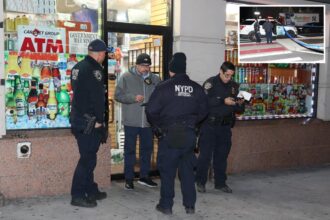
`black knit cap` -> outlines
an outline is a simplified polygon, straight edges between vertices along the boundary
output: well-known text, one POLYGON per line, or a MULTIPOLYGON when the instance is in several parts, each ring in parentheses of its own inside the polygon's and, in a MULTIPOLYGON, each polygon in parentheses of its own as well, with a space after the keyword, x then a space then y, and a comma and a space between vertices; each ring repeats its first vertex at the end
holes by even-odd
POLYGON ((142 54, 139 54, 136 60, 136 64, 139 65, 151 65, 151 59, 149 55, 145 53, 140 53, 142 54))
POLYGON ((174 54, 170 62, 169 63, 169 69, 170 71, 178 74, 181 73, 186 73, 186 55, 184 53, 180 52, 174 54))

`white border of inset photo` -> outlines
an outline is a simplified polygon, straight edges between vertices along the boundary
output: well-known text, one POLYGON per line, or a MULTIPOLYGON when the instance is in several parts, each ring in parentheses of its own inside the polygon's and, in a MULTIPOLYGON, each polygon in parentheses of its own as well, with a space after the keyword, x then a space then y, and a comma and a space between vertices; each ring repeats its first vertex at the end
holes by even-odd
MULTIPOLYGON (((326 52, 325 48, 326 40, 326 9, 325 5, 239 5, 239 18, 237 30, 238 36, 238 63, 307 63, 325 63, 326 52), (299 35, 296 26, 291 26, 296 29, 294 32, 298 37, 294 37, 280 38, 276 39, 276 43, 274 44, 267 45, 264 31, 262 28, 261 33, 262 41, 259 43, 255 42, 257 41, 244 43, 240 42, 246 38, 241 38, 241 8, 267 8, 273 7, 280 8, 287 7, 287 8, 300 7, 323 7, 323 43, 313 44, 307 44, 299 40, 299 35), (315 58, 308 60, 299 56, 300 55, 295 56, 294 53, 310 54, 314 54, 315 58), (254 45, 259 46, 259 48, 253 49, 249 49, 250 51, 243 56, 241 55, 243 44, 245 48, 246 47, 253 47, 254 45), (276 58, 271 59, 271 56, 276 56, 276 58), (273 50, 273 52, 269 52, 273 50)), ((287 35, 287 28, 282 28, 284 35, 287 35)), ((257 15, 252 15, 250 19, 255 19, 257 15)), ((319 35, 318 38, 313 37, 318 40, 320 37, 319 35)), ((266 19, 262 17, 258 19, 266 19)), ((314 38, 310 37, 310 41, 314 38)), ((276 20, 276 18, 272 18, 272 19, 276 20)), ((252 26, 253 32, 254 34, 254 30, 252 26)))

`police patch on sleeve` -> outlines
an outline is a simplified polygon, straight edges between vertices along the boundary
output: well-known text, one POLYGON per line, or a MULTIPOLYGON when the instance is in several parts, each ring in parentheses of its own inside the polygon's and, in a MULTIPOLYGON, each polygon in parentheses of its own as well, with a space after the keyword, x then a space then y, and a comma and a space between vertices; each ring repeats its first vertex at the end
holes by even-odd
POLYGON ((77 80, 78 78, 79 73, 79 69, 72 69, 71 76, 72 74, 72 80, 77 80))
POLYGON ((95 78, 99 81, 103 80, 102 79, 102 75, 101 71, 97 70, 96 69, 93 73, 95 78))
POLYGON ((208 90, 212 88, 213 85, 209 82, 206 82, 204 85, 204 89, 208 90))

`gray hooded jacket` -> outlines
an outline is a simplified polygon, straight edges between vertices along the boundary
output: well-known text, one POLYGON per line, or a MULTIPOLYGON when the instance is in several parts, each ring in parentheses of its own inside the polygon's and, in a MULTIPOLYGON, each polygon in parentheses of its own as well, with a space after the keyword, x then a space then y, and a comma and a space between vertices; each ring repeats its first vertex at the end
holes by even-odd
POLYGON ((122 111, 123 123, 125 126, 140 127, 151 127, 147 120, 145 113, 145 106, 141 106, 142 103, 135 102, 136 95, 144 95, 144 103, 147 103, 150 97, 156 86, 160 81, 159 77, 153 73, 149 73, 148 77, 151 81, 150 85, 147 84, 142 76, 138 74, 135 67, 131 67, 128 72, 124 73, 120 78, 116 86, 115 93, 115 100, 122 103, 122 111))

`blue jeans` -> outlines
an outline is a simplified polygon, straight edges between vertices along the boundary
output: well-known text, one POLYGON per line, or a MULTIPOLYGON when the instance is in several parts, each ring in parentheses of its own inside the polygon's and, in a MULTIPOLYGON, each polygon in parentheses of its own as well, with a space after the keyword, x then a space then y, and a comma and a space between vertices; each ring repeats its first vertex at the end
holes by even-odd
POLYGON ((130 180, 134 178, 134 168, 136 161, 136 145, 137 137, 139 134, 140 142, 140 178, 148 177, 151 165, 151 156, 153 149, 153 136, 152 129, 149 127, 144 128, 138 127, 124 126, 125 137, 124 148, 124 171, 126 180, 130 180))
POLYGON ((74 134, 79 148, 80 158, 76 167, 73 178, 72 183, 71 194, 73 198, 82 198, 88 195, 92 195, 98 192, 98 185, 94 181, 94 170, 96 166, 97 160, 97 153, 99 149, 100 143, 100 139, 94 131, 92 134, 88 135, 77 132, 74 134))
POLYGON ((161 207, 171 209, 173 205, 175 177, 178 169, 179 178, 181 183, 181 189, 183 200, 183 205, 186 207, 194 207, 196 202, 195 177, 194 172, 194 168, 196 164, 196 157, 193 151, 196 143, 196 135, 194 130, 191 130, 186 133, 186 141, 181 148, 175 148, 171 147, 166 136, 160 139, 158 152, 157 159, 157 163, 160 174, 161 180, 160 199, 159 204, 161 207))
POLYGON ((227 177, 226 173, 227 165, 227 159, 232 145, 231 138, 232 134, 230 125, 211 125, 206 122, 202 125, 199 141, 200 150, 200 154, 198 158, 196 178, 196 182, 200 183, 204 186, 207 181, 208 173, 212 156, 213 156, 214 182, 216 186, 223 186, 226 182, 227 177))

